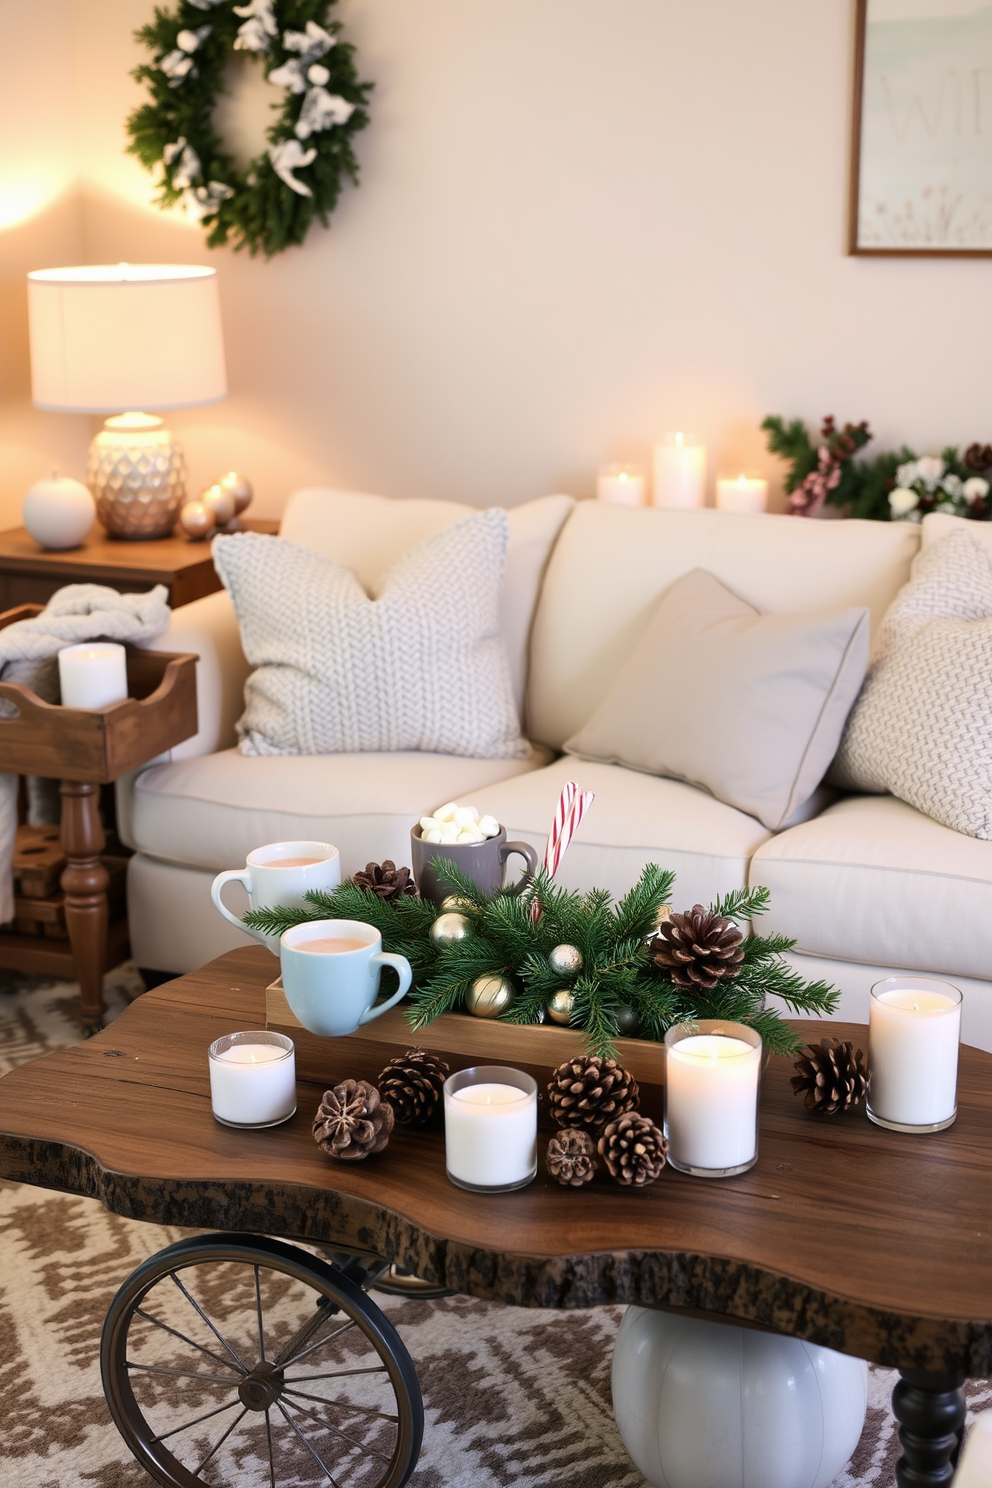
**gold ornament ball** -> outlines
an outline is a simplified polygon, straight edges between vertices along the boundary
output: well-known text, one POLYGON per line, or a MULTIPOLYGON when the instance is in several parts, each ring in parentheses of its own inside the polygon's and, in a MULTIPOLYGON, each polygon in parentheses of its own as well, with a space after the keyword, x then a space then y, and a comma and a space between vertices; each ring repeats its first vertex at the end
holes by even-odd
POLYGON ((457 895, 453 894, 446 897, 442 902, 440 907, 443 913, 457 913, 463 915, 472 914, 478 908, 470 901, 457 895))
POLYGON ((672 908, 670 904, 665 904, 660 906, 655 915, 654 922, 654 933, 660 929, 661 925, 668 922, 671 918, 672 912, 672 908))
POLYGON ((560 944, 552 949, 549 955, 549 965, 556 974, 562 976, 571 976, 576 975, 581 971, 583 964, 583 957, 577 947, 569 944, 560 944))
POLYGON ((190 501, 182 507, 179 514, 179 525, 187 537, 194 541, 204 540, 214 532, 216 524, 214 514, 202 501, 190 501))
POLYGON ((471 934, 471 927, 467 918, 462 914, 455 912, 448 912, 440 915, 431 925, 429 933, 433 944, 439 947, 459 943, 471 934))
POLYGON ((229 471, 219 479, 217 483, 221 488, 231 493, 234 498, 234 515, 239 516, 251 503, 253 496, 253 488, 250 481, 246 477, 235 471, 229 471))
POLYGON ((574 1006, 574 994, 570 989, 564 988, 554 994, 547 1006, 547 1014, 555 1024, 566 1025, 570 1023, 574 1006))
POLYGON ((514 986, 508 979, 494 974, 488 974, 476 978, 471 985, 466 996, 466 1006, 469 1012, 475 1016, 490 1019, 496 1018, 511 1004, 514 993, 514 986))
POLYGON ((202 491, 200 501, 213 512, 218 528, 226 526, 233 518, 235 514, 235 499, 234 494, 217 483, 202 491))

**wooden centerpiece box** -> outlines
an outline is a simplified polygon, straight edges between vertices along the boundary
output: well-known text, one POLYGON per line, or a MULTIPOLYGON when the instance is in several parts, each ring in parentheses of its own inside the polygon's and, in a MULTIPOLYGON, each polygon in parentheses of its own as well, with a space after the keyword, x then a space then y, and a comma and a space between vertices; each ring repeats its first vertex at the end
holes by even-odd
MULTIPOLYGON (((415 1032, 409 1024, 408 1005, 400 1004, 349 1036, 334 1038, 312 1034, 301 1025, 289 1007, 279 978, 266 988, 266 1027, 294 1039, 298 1079, 328 1087, 350 1077, 375 1083, 388 1060, 418 1045, 442 1056, 453 1072, 476 1065, 504 1065, 528 1072, 538 1081, 542 1125, 548 1126, 546 1088, 552 1071, 564 1061, 588 1051, 582 1032, 554 1024, 520 1025, 455 1013, 443 1013, 426 1028, 415 1032)), ((617 1060, 636 1077, 641 1090, 640 1110, 661 1124, 665 1046, 654 1041, 622 1038, 616 1041, 617 1060)))

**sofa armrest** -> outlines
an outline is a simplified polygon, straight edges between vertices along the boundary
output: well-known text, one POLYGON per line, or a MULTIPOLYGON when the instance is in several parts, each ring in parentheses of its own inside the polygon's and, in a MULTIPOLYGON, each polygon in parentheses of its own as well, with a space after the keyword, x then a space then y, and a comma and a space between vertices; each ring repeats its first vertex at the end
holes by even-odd
POLYGON ((169 759, 176 760, 208 754, 233 746, 236 741, 235 725, 244 709, 244 685, 251 669, 243 653, 237 620, 228 594, 222 590, 174 610, 169 627, 152 645, 154 650, 192 652, 198 655, 197 678, 198 732, 169 751, 169 759))

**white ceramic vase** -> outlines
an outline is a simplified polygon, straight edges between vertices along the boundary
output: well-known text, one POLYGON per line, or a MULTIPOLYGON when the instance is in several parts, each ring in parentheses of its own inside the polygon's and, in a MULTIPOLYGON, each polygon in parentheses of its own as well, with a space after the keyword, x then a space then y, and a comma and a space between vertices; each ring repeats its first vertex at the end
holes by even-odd
POLYGON ((78 481, 53 475, 50 479, 38 480, 26 493, 22 509, 22 521, 30 536, 44 548, 51 550, 64 550, 79 546, 92 528, 96 515, 96 507, 92 496, 86 487, 78 481))
POLYGON ((614 1412, 626 1450, 653 1488, 711 1488, 732 1484, 742 1488, 828 1488, 855 1450, 863 1428, 867 1403, 867 1365, 864 1361, 788 1337, 631 1306, 622 1320, 614 1349, 612 1379, 614 1412))

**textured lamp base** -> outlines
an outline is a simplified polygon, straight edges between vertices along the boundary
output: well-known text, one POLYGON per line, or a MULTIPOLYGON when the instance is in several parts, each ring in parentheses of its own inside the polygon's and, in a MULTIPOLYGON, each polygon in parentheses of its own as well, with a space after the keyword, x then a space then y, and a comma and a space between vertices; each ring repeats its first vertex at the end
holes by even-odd
POLYGON ((186 498, 186 471, 183 450, 159 417, 132 412, 108 419, 102 431, 91 441, 86 482, 96 503, 97 517, 111 536, 137 541, 169 536, 186 498))

